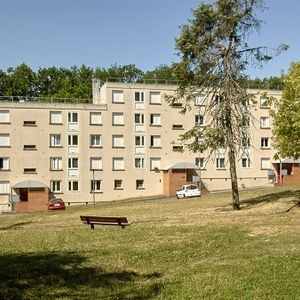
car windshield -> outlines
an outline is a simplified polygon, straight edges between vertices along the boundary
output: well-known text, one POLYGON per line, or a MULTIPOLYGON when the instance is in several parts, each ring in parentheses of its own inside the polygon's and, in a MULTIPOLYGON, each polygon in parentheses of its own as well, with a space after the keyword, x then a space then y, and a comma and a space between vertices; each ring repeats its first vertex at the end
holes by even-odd
POLYGON ((199 188, 195 185, 190 185, 192 186, 188 186, 187 189, 190 190, 194 190, 199 188))

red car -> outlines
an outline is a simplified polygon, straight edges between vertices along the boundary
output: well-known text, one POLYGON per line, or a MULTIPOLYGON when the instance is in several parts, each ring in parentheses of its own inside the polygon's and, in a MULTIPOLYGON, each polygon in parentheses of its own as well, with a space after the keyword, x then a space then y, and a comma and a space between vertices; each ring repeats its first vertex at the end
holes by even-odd
POLYGON ((54 199, 50 199, 48 203, 48 210, 52 211, 55 210, 65 210, 65 204, 63 200, 59 198, 52 198, 54 199))

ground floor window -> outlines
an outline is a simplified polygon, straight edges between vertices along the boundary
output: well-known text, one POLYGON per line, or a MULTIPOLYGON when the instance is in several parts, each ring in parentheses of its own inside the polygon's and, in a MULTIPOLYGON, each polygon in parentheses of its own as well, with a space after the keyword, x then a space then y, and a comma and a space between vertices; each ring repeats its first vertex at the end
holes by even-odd
POLYGON ((79 181, 69 181, 68 184, 68 190, 71 191, 79 191, 79 181))
POLYGON ((144 180, 138 179, 140 180, 136 180, 136 188, 137 190, 142 189, 144 189, 144 180))
POLYGON ((62 191, 61 181, 59 180, 54 180, 50 182, 50 187, 52 192, 54 193, 58 193, 62 191))
POLYGON ((101 192, 102 185, 102 181, 100 180, 91 180, 90 185, 91 183, 91 192, 101 192))

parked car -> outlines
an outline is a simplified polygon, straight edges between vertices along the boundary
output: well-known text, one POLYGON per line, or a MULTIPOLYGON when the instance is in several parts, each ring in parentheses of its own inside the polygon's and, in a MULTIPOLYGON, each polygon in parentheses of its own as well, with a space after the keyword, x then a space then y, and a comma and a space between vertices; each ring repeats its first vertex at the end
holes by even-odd
POLYGON ((65 210, 65 204, 63 200, 59 198, 53 198, 49 200, 48 205, 48 210, 52 211, 55 210, 65 210))
POLYGON ((176 190, 176 195, 177 199, 181 198, 190 197, 194 197, 201 196, 201 192, 197 185, 193 184, 189 184, 187 185, 181 185, 177 191, 176 190))

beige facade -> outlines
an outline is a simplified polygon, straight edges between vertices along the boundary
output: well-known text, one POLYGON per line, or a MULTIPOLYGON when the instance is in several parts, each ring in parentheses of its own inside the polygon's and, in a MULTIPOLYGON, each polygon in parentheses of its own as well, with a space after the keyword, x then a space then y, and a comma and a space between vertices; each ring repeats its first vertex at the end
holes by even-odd
MULTIPOLYGON (((0 211, 10 211, 9 196, 18 194, 18 189, 13 187, 23 182, 34 181, 49 187, 51 196, 62 198, 67 202, 90 202, 156 195, 173 195, 175 184, 192 181, 192 176, 197 174, 200 170, 190 169, 192 165, 204 160, 200 173, 203 186, 207 191, 230 189, 229 168, 226 155, 220 154, 208 161, 205 154, 191 153, 185 149, 182 153, 177 139, 184 131, 193 127, 201 114, 201 106, 197 105, 185 115, 179 114, 180 108, 170 106, 164 101, 164 96, 175 92, 176 86, 166 85, 114 83, 108 82, 101 86, 98 81, 94 79, 93 104, 24 102, 1 101, 0 109, 0 211), (177 168, 181 163, 189 163, 187 170, 177 168), (176 173, 177 179, 172 181, 172 173, 176 173)), ((257 104, 251 108, 255 120, 251 127, 252 145, 248 157, 239 157, 237 162, 239 183, 239 187, 267 186, 270 182, 267 171, 273 168, 272 161, 274 152, 271 146, 271 122, 268 109, 259 104, 263 100, 262 91, 250 90, 257 96, 257 104)), ((280 91, 267 91, 269 96, 280 97, 280 91)))

